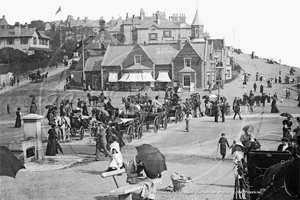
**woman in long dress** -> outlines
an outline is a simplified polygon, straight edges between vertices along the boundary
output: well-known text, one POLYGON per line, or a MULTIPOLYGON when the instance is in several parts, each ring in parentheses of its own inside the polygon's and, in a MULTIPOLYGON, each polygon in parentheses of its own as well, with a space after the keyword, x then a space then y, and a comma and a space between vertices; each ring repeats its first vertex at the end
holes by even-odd
POLYGON ((21 126, 21 111, 20 113, 21 109, 22 108, 18 107, 16 113, 16 114, 15 128, 20 128, 21 126))
POLYGON ((48 132, 49 136, 48 138, 48 142, 46 151, 46 155, 49 156, 56 156, 54 155, 58 154, 57 139, 57 134, 55 128, 55 124, 53 124, 52 123, 51 128, 48 132))
POLYGON ((279 110, 276 103, 276 98, 273 98, 271 105, 271 113, 279 113, 279 110))

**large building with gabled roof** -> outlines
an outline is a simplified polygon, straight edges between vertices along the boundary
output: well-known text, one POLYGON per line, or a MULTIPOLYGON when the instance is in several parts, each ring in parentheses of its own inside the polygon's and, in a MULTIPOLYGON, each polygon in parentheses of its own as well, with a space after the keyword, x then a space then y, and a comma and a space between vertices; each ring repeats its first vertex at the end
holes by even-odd
POLYGON ((209 34, 203 32, 204 25, 199 16, 198 15, 198 9, 194 19, 191 25, 186 22, 186 18, 185 14, 174 14, 168 18, 166 18, 166 13, 158 11, 151 16, 146 16, 145 12, 142 8, 140 11, 140 16, 134 16, 130 17, 129 18, 127 14, 126 20, 121 26, 121 32, 125 37, 126 39, 124 43, 127 44, 134 44, 138 43, 142 44, 165 43, 177 43, 177 40, 188 40, 194 37, 192 34, 192 30, 193 28, 197 31, 196 34, 201 33, 202 38, 206 37, 209 34))

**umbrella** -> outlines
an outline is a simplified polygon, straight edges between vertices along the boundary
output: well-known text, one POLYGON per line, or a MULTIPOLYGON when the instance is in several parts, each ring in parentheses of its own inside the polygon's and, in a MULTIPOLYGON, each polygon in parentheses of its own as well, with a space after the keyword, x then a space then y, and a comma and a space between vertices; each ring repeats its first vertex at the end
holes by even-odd
POLYGON ((44 108, 51 110, 51 109, 55 107, 52 105, 48 105, 44 108))
POLYGON ((205 95, 201 98, 204 99, 208 99, 210 97, 207 95, 205 95))
POLYGON ((35 95, 31 94, 33 95, 29 95, 29 97, 34 98, 35 98, 35 95))
POLYGON ((56 144, 59 151, 63 154, 64 154, 62 148, 58 142, 56 144))
POLYGON ((0 176, 7 176, 15 178, 16 175, 19 170, 26 167, 22 164, 22 163, 8 148, 4 146, 0 146, 0 176))
POLYGON ((257 129, 255 127, 251 125, 248 125, 243 127, 243 131, 248 132, 252 132, 255 130, 253 129, 257 129))
POLYGON ((212 95, 209 96, 209 100, 213 100, 217 99, 217 95, 212 94, 212 95))
POLYGON ((141 160, 145 167, 146 171, 152 174, 157 175, 161 173, 162 171, 167 170, 167 167, 165 161, 165 157, 157 148, 152 146, 148 144, 143 144, 143 145, 136 147, 138 153, 137 157, 140 161, 141 160))
POLYGON ((283 113, 279 115, 283 117, 288 117, 293 118, 293 116, 291 114, 287 113, 283 113))

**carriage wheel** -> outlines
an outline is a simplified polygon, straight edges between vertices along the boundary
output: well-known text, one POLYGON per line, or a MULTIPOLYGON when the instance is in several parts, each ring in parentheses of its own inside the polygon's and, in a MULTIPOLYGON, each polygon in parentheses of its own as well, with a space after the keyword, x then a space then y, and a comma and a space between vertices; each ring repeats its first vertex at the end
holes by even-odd
POLYGON ((179 115, 180 117, 179 118, 179 122, 182 122, 183 120, 184 115, 182 111, 179 115))
POLYGON ((138 139, 141 139, 143 135, 142 130, 142 125, 139 125, 138 128, 138 136, 137 134, 138 139))
POLYGON ((134 135, 133 131, 134 133, 133 128, 133 127, 131 124, 127 129, 127 134, 132 136, 133 137, 134 135))
POLYGON ((71 136, 74 137, 76 136, 76 128, 72 127, 70 130, 71 136))
POLYGON ((80 138, 78 139, 82 140, 84 136, 84 128, 82 125, 79 130, 79 131, 80 138))

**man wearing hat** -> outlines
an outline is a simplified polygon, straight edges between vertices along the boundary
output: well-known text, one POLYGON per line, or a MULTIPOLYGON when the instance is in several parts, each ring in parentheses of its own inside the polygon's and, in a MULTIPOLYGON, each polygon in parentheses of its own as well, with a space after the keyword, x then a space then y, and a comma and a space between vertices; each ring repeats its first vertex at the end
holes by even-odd
POLYGON ((300 137, 298 136, 299 137, 295 137, 291 139, 291 143, 289 147, 286 149, 291 152, 291 156, 295 158, 300 158, 300 143, 299 141, 300 137))
POLYGON ((80 98, 78 98, 77 107, 81 108, 81 106, 82 102, 81 102, 80 98))
POLYGON ((16 114, 15 128, 20 128, 21 126, 21 109, 22 108, 18 107, 16 113, 16 114))
POLYGON ((240 104, 238 101, 237 103, 234 107, 234 114, 235 112, 233 119, 235 120, 236 115, 238 115, 241 121, 242 119, 242 117, 240 115, 240 104))

